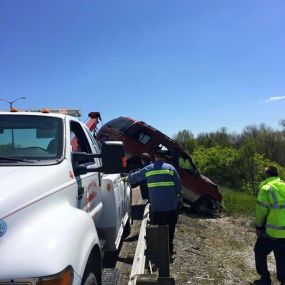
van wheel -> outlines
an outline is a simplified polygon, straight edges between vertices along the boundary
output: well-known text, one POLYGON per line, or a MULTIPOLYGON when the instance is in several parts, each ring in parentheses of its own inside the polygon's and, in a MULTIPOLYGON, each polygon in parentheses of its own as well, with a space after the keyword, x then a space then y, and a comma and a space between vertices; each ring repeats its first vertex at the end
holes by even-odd
POLYGON ((95 277, 94 273, 89 273, 89 274, 86 279, 85 282, 83 279, 82 285, 97 285, 96 277, 95 277))
POLYGON ((213 212, 213 200, 211 198, 207 197, 201 197, 198 201, 194 203, 192 207, 194 211, 198 213, 198 214, 207 215, 211 215, 213 212))

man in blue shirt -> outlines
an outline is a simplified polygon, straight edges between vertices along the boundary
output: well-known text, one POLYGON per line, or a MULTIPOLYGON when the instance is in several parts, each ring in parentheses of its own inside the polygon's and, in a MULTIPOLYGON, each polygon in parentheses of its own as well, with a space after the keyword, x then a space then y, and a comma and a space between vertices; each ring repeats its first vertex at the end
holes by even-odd
POLYGON ((149 193, 150 211, 151 224, 162 225, 168 225, 169 231, 169 246, 170 254, 173 255, 173 240, 178 217, 178 202, 181 198, 182 186, 179 176, 175 168, 171 165, 164 162, 164 156, 166 155, 166 151, 158 149, 155 155, 155 162, 148 165, 136 172, 129 174, 128 178, 131 184, 136 183, 145 179, 146 179, 149 193))

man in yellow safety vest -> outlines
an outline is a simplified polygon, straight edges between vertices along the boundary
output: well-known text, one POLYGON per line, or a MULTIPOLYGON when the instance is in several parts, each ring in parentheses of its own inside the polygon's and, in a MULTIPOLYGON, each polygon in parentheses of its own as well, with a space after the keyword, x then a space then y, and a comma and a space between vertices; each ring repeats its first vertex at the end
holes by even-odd
POLYGON ((254 284, 259 285, 271 285, 270 273, 267 266, 267 255, 273 251, 275 257, 277 273, 277 278, 281 285, 285 285, 285 183, 278 176, 278 172, 277 168, 273 166, 270 166, 265 169, 265 175, 266 179, 260 184, 258 198, 257 196, 256 211, 256 228, 257 238, 254 249, 255 255, 255 261, 257 273, 261 276, 261 279, 254 281, 254 284))

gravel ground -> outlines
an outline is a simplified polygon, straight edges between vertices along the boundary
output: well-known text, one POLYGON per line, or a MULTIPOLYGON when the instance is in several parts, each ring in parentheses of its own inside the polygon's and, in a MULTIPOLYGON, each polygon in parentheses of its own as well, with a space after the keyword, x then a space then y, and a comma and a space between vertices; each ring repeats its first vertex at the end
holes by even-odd
MULTIPOLYGON (((189 284, 198 285, 228 285, 239 284, 244 285, 248 284, 258 277, 255 270, 253 248, 255 242, 254 219, 246 216, 227 216, 223 214, 217 218, 209 218, 198 216, 191 212, 189 208, 185 208, 183 212, 179 217, 179 221, 176 230, 174 242, 174 249, 176 252, 174 260, 170 265, 170 275, 175 278, 175 285, 185 285, 189 284)), ((139 232, 141 219, 144 206, 139 194, 138 188, 134 192, 133 201, 135 212, 133 228, 129 236, 123 244, 118 256, 116 266, 120 272, 120 285, 126 285, 128 282, 139 232)), ((277 284, 276 279, 274 258, 271 254, 268 259, 269 261, 269 268, 273 276, 273 285, 277 284)))
MULTIPOLYGON (((176 281, 176 285, 195 284, 195 285, 210 284, 228 285, 233 284, 248 284, 258 278, 255 268, 253 249, 256 237, 254 229, 254 219, 246 216, 224 216, 222 213, 221 217, 212 219, 198 216, 185 209, 184 213, 180 215, 175 238, 175 245, 176 255, 174 261, 171 265, 171 272, 176 281)), ((276 284, 275 267, 273 255, 268 257, 270 270, 273 274, 273 285, 276 284)))

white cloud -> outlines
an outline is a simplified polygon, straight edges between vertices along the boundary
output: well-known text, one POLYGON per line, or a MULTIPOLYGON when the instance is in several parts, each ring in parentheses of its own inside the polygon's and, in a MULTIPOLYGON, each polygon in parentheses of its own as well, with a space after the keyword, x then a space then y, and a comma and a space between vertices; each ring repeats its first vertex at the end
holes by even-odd
POLYGON ((285 99, 285 96, 277 96, 273 97, 269 97, 269 98, 264 101, 266 102, 270 102, 274 101, 281 100, 285 99))

